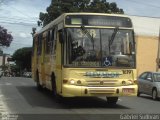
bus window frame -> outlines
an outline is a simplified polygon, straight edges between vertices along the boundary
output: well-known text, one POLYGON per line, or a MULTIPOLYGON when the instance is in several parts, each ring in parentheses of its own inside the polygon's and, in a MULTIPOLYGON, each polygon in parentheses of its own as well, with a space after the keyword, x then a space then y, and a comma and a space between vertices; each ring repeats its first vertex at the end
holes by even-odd
POLYGON ((52 28, 50 31, 50 54, 52 54, 53 50, 54 43, 55 37, 54 39, 55 34, 54 36, 55 28, 52 28))
POLYGON ((45 54, 49 54, 50 52, 50 42, 51 41, 50 37, 51 39, 50 34, 51 36, 50 31, 51 30, 47 31, 47 34, 45 44, 45 54))
POLYGON ((53 42, 52 53, 51 54, 55 56, 56 55, 56 51, 57 47, 56 49, 57 45, 57 37, 58 29, 56 25, 52 30, 54 30, 54 38, 53 42))
POLYGON ((42 33, 38 35, 37 48, 37 54, 39 57, 42 53, 42 43, 43 37, 43 33, 42 33))
POLYGON ((36 38, 38 37, 34 36, 33 38, 32 47, 32 56, 34 56, 35 50, 35 46, 36 38))

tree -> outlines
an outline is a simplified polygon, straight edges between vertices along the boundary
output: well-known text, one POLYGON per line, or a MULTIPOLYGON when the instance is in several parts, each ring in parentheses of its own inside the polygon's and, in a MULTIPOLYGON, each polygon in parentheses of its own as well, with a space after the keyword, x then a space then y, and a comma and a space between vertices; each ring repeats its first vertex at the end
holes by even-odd
POLYGON ((11 42, 12 42, 13 38, 11 34, 6 31, 8 30, 0 26, 0 46, 4 46, 9 47, 11 42))
POLYGON ((20 70, 20 72, 24 70, 25 68, 27 71, 31 71, 31 59, 32 47, 23 47, 25 48, 21 48, 17 50, 16 50, 12 56, 12 58, 15 62, 17 66, 20 70))
POLYGON ((50 6, 45 10, 47 11, 46 13, 40 12, 39 17, 38 25, 40 26, 43 22, 43 26, 47 25, 47 24, 55 19, 63 13, 72 12, 88 12, 105 13, 109 13, 124 14, 124 13, 123 9, 118 8, 116 3, 115 2, 111 3, 105 1, 107 0, 52 0, 50 6))
POLYGON ((32 29, 32 34, 31 32, 32 38, 36 32, 36 28, 34 26, 32 29))

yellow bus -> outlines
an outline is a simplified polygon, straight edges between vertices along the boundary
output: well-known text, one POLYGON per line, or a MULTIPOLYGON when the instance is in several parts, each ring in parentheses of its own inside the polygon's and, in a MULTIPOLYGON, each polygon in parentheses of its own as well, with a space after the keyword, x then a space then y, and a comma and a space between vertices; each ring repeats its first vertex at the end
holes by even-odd
POLYGON ((32 65, 32 76, 36 83, 38 88, 46 88, 52 91, 53 95, 57 96, 68 97, 79 97, 102 96, 106 96, 108 103, 116 103, 119 96, 137 96, 136 60, 135 41, 134 34, 134 30, 132 24, 131 19, 123 15, 108 14, 94 13, 65 13, 44 27, 38 32, 34 36, 33 42, 32 65))

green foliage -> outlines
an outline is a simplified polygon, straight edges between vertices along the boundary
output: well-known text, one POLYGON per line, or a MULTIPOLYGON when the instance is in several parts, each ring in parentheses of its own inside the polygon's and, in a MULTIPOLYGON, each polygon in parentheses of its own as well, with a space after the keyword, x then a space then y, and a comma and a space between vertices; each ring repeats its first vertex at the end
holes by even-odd
POLYGON ((9 33, 8 33, 7 29, 4 28, 0 26, 0 46, 4 46, 9 47, 11 42, 12 42, 13 38, 11 34, 9 33))
POLYGON ((22 70, 27 69, 29 72, 31 69, 31 59, 32 47, 23 47, 25 48, 21 48, 15 51, 12 57, 16 64, 19 69, 22 70))
POLYGON ((71 12, 88 12, 105 13, 109 13, 124 14, 124 13, 123 9, 118 8, 116 2, 110 3, 105 0, 52 0, 52 1, 49 7, 46 8, 47 13, 40 12, 39 17, 40 21, 38 21, 38 25, 40 26, 42 22, 44 27, 46 25, 50 22, 55 19, 59 16, 64 13, 71 12))

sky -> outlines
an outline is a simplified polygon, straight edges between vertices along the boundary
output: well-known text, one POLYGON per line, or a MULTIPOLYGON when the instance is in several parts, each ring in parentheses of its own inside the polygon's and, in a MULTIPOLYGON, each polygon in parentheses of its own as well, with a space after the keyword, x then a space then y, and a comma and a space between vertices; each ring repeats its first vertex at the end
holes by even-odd
POLYGON ((0 25, 8 30, 8 32, 12 34, 13 38, 13 40, 9 48, 2 48, 4 52, 4 53, 12 55, 15 51, 16 50, 23 47, 31 47, 32 45, 32 37, 31 33, 32 31, 32 27, 37 27, 37 22, 39 17, 39 13, 41 12, 45 12, 50 3, 50 0, 0 0, 0 25))
MULTIPOLYGON (((15 51, 16 50, 23 47, 28 47, 32 46, 32 38, 31 34, 32 30, 32 27, 36 27, 38 28, 36 29, 41 29, 37 27, 37 23, 39 17, 39 13, 41 12, 45 12, 47 7, 50 5, 51 0, 0 0, 0 25, 8 30, 8 32, 12 34, 13 38, 14 38, 9 48, 3 48, 4 53, 10 54, 12 55, 15 51)), ((160 18, 160 0, 106 0, 109 2, 116 2, 118 7, 123 9, 125 13, 125 14, 130 15, 143 16, 160 18)))

